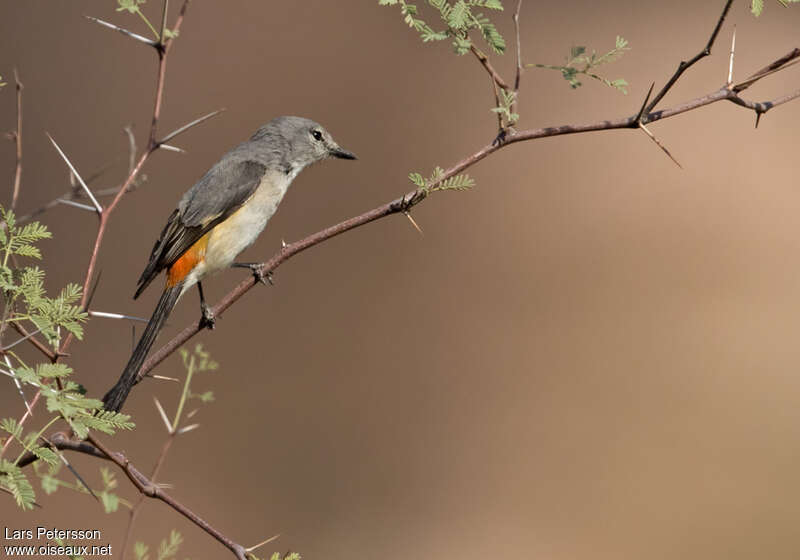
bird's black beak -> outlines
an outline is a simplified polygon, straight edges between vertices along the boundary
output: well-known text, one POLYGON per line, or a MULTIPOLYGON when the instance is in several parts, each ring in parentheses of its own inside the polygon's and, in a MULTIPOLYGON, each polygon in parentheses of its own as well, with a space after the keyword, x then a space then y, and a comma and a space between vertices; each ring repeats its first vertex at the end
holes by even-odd
POLYGON ((349 151, 343 149, 337 146, 337 147, 330 149, 329 153, 333 157, 344 159, 352 160, 356 160, 357 158, 355 154, 349 151))

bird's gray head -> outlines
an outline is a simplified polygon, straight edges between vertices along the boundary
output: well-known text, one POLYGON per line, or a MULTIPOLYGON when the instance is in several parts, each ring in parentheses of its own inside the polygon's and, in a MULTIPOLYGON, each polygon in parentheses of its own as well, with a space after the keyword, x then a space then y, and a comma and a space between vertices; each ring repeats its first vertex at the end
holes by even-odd
POLYGON ((357 159, 353 153, 342 148, 336 143, 330 133, 317 123, 309 119, 292 116, 282 116, 274 119, 262 127, 252 136, 251 141, 255 141, 262 145, 272 158, 279 158, 288 173, 296 173, 306 166, 321 160, 332 157, 346 159, 357 159))

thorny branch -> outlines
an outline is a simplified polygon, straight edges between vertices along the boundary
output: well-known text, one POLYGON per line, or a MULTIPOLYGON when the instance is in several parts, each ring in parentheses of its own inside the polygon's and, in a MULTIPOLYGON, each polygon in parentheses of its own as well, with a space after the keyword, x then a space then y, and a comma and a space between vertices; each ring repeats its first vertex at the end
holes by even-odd
MULTIPOLYGON (((153 113, 147 146, 139 158, 135 159, 136 144, 132 133, 127 129, 131 151, 128 177, 118 189, 113 189, 114 198, 105 208, 95 199, 83 180, 73 171, 99 214, 100 221, 89 263, 85 275, 81 307, 87 308, 91 295, 90 286, 96 268, 98 256, 110 217, 124 195, 135 183, 137 177, 151 154, 161 147, 167 147, 165 142, 221 112, 216 111, 195 120, 166 135, 163 140, 157 140, 158 125, 163 97, 167 56, 172 43, 171 38, 177 35, 191 0, 184 0, 170 36, 165 32, 168 4, 165 0, 163 10, 161 37, 158 42, 142 41, 154 47, 158 54, 158 73, 153 113)), ((201 528, 233 552, 239 560, 246 560, 249 551, 224 535, 188 508, 170 496, 137 470, 122 454, 110 452, 90 434, 88 439, 90 443, 72 440, 63 433, 56 433, 47 440, 48 444, 60 449, 68 449, 107 459, 118 465, 143 496, 159 499, 201 528)), ((15 321, 13 325, 24 338, 20 340, 28 340, 54 363, 64 356, 72 340, 72 335, 68 336, 57 351, 52 351, 35 337, 35 333, 29 333, 15 321)), ((12 209, 18 196, 21 161, 20 135, 21 127, 20 83, 17 77, 18 104, 17 155, 17 173, 13 190, 12 209)), ((31 410, 40 400, 41 392, 37 391, 30 405, 19 422, 20 427, 32 414, 31 410)), ((139 37, 127 31, 102 21, 89 18, 140 41, 139 37)), ((36 460, 35 456, 28 454, 17 463, 21 468, 36 460)), ((56 149, 61 153, 70 169, 72 165, 56 144, 56 149)), ((12 438, 7 438, 1 453, 10 443, 12 438)), ((78 191, 73 188, 72 197, 78 191)))
MULTIPOLYGON (((405 213, 425 199, 430 189, 471 167, 493 153, 515 143, 563 135, 616 129, 641 128, 641 124, 654 122, 665 119, 721 101, 728 101, 753 110, 759 115, 800 96, 800 90, 769 101, 753 102, 741 98, 738 93, 756 81, 786 67, 800 59, 800 49, 794 49, 742 82, 731 87, 726 85, 715 91, 669 108, 621 118, 604 120, 583 124, 538 128, 509 133, 501 142, 491 142, 446 170, 438 182, 425 189, 416 189, 399 198, 310 235, 303 239, 285 245, 267 261, 261 263, 260 268, 264 275, 268 275, 293 256, 340 234, 392 214, 405 213)), ((137 382, 204 327, 198 320, 187 326, 153 354, 144 364, 138 375, 137 382)), ((211 310, 218 317, 259 282, 252 277, 241 282, 226 294, 211 310)), ((721 22, 731 3, 727 3, 721 22)))
MULTIPOLYGON (((137 469, 123 453, 111 451, 93 435, 89 435, 86 441, 77 441, 70 439, 65 433, 59 432, 49 436, 48 440, 57 450, 69 450, 111 461, 119 467, 134 486, 144 496, 162 501, 213 537, 231 551, 240 560, 247 560, 247 548, 231 540, 186 506, 171 496, 137 469)), ((36 457, 27 453, 18 463, 21 468, 35 461, 36 457)))
POLYGON ((709 39, 704 48, 688 61, 681 61, 676 71, 670 79, 656 95, 646 109, 647 114, 652 111, 666 94, 680 78, 685 71, 703 58, 710 55, 713 46, 730 9, 734 0, 726 0, 726 3, 709 39))
MULTIPOLYGON (((530 129, 518 132, 512 131, 502 137, 502 141, 489 143, 446 170, 435 184, 411 191, 401 197, 284 246, 260 267, 261 274, 268 275, 293 256, 340 234, 393 214, 405 213, 425 199, 434 187, 474 165, 488 156, 514 143, 562 135, 616 129, 635 128, 724 100, 755 111, 758 117, 773 108, 800 96, 800 90, 769 101, 755 102, 743 99, 738 94, 760 79, 794 64, 800 56, 800 49, 795 49, 738 84, 728 84, 713 92, 666 109, 653 111, 657 104, 687 69, 709 54, 733 0, 728 0, 705 48, 687 62, 682 62, 673 76, 651 102, 633 116, 582 124, 530 129)), ((161 500, 218 540, 241 560, 247 557, 247 549, 229 539, 185 506, 166 493, 134 467, 123 454, 112 452, 90 434, 88 442, 72 440, 60 432, 48 438, 58 449, 75 451, 110 460, 120 467, 135 487, 145 496, 161 500)), ((159 56, 158 77, 153 115, 148 144, 110 204, 103 209, 96 239, 84 282, 84 307, 88 297, 88 289, 95 270, 99 251, 109 217, 126 191, 130 188, 151 153, 165 142, 157 140, 157 127, 163 94, 165 66, 170 42, 164 35, 162 22, 162 39, 154 44, 159 56)), ((148 360, 139 373, 139 380, 201 329, 200 321, 187 326, 148 360)), ((236 286, 214 306, 213 311, 218 317, 256 284, 257 280, 251 277, 236 286)), ((473 53, 492 78, 493 86, 516 92, 519 88, 520 52, 513 91, 492 66, 486 55, 473 48, 473 53)), ((55 362, 64 354, 72 340, 69 336, 51 359, 55 362)), ((185 0, 174 30, 179 28, 190 0, 185 0)), ((34 456, 25 456, 18 465, 23 466, 35 461, 34 456)), ((184 130, 180 129, 164 138, 169 139, 184 130)), ((517 6, 515 25, 521 6, 521 0, 517 6)))

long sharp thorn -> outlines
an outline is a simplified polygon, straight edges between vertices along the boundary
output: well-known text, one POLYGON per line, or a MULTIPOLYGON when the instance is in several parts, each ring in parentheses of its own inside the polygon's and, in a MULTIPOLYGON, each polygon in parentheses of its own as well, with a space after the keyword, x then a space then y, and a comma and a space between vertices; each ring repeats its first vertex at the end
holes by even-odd
POLYGON ((271 542, 275 541, 277 539, 282 535, 278 534, 277 534, 272 536, 257 544, 245 549, 248 553, 252 552, 260 547, 270 543, 271 542))
POLYGON ((34 336, 40 332, 41 332, 41 328, 37 328, 34 332, 29 333, 12 343, 0 349, 3 353, 34 336))
POLYGON ((167 416, 162 406, 156 397, 154 401, 157 408, 169 434, 173 434, 173 428, 169 421, 167 416))
POLYGON ((177 435, 181 435, 189 432, 200 427, 200 424, 193 424, 181 428, 177 431, 177 435))
POLYGON ((641 123, 641 120, 644 113, 653 90, 655 82, 652 82, 648 92, 634 122, 637 123, 641 123))
POLYGON ((176 383, 180 381, 179 379, 160 375, 154 375, 149 375, 150 378, 167 381, 174 382, 176 383))
POLYGON ((415 229, 422 235, 424 235, 423 231, 411 215, 411 213, 407 211, 404 213, 415 229))
POLYGON ((124 319, 141 322, 147 323, 148 319, 143 318, 139 317, 116 313, 97 311, 91 310, 88 312, 90 316, 97 317, 115 319, 124 319))
POLYGON ((69 462, 64 455, 56 448, 54 444, 45 438, 42 438, 51 448, 59 457, 63 464, 67 467, 80 483, 88 492, 88 493, 98 501, 100 501, 99 497, 97 496, 81 476, 69 462))
POLYGON ((670 152, 655 136, 644 124, 640 123, 639 127, 644 131, 647 135, 676 165, 681 169, 683 169, 680 163, 674 158, 670 152))
POLYGON ((730 54, 729 69, 727 81, 727 85, 730 87, 733 81, 732 79, 734 62, 735 45, 736 37, 736 26, 734 25, 732 37, 732 42, 730 54))
POLYGON ((98 210, 93 206, 80 203, 70 200, 61 198, 56 200, 58 203, 88 211, 95 213, 98 210))
POLYGON ((180 153, 188 153, 183 149, 178 147, 163 143, 159 143, 158 147, 165 150, 180 153))
POLYGON ((48 132, 47 134, 49 139, 67 165, 70 170, 78 181, 92 202, 98 214, 98 215, 102 215, 103 209, 89 188, 79 174, 68 158, 48 132))
POLYGON ((225 111, 227 108, 221 108, 217 110, 200 117, 188 123, 169 133, 157 142, 157 145, 162 145, 178 135, 195 126, 225 111))
POLYGON ((108 22, 92 16, 85 15, 86 18, 108 28, 119 32, 133 39, 144 43, 155 48, 158 44, 157 42, 137 34, 108 22))
POLYGON ((12 372, 12 376, 17 389, 25 405, 27 411, 30 416, 33 417, 33 412, 25 396, 20 382, 16 375, 13 375, 13 368, 10 359, 7 354, 4 356, 4 360, 10 372, 12 372))

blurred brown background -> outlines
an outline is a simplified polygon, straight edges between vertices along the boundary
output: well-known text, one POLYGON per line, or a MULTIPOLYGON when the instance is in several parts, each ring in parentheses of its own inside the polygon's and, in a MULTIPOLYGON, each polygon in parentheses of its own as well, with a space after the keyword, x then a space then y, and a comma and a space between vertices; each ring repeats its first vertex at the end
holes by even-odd
MULTIPOLYGON (((217 330, 197 337, 221 364, 220 372, 198 378, 196 388, 213 388, 218 400, 195 417, 203 426, 175 442, 160 480, 174 484, 173 494, 244 545, 279 532, 282 538, 264 551, 295 549, 309 558, 393 558, 708 559, 798 558, 800 383, 800 271, 796 137, 799 101, 770 112, 755 131, 752 114, 725 102, 651 126, 686 169, 680 171, 644 134, 617 130, 513 145, 470 170, 479 185, 473 192, 437 195, 414 210, 424 238, 402 216, 385 219, 316 247, 278 269, 274 288, 258 288, 218 320, 217 330)), ((296 113, 321 121, 360 161, 321 164, 301 174, 259 242, 241 260, 263 260, 287 242, 407 192, 406 173, 448 166, 491 140, 495 125, 488 79, 474 59, 455 57, 447 44, 423 45, 396 12, 373 1, 251 2, 193 2, 169 61, 162 132, 224 105, 229 111, 175 141, 189 154, 157 153, 146 166, 147 184, 124 200, 112 222, 99 263, 103 273, 94 308, 149 317, 159 288, 132 302, 133 288, 161 226, 181 194, 225 151, 275 115, 296 113)), ((22 214, 63 193, 67 171, 43 133, 49 130, 85 175, 114 160, 95 188, 114 186, 125 175, 127 142, 121 127, 133 122, 141 147, 149 127, 156 65, 153 51, 82 18, 87 13, 147 33, 136 17, 116 12, 112 1, 2 2, 0 72, 8 82, 16 65, 24 83, 24 171, 19 210, 22 214)), ((589 80, 576 92, 555 72, 532 70, 524 74, 521 128, 591 121, 634 113, 653 79, 660 88, 679 62, 703 46, 724 2, 573 1, 525 3, 521 20, 525 61, 558 64, 573 43, 608 50, 619 33, 634 49, 602 73, 631 82, 628 97, 589 80)), ((737 25, 736 77, 743 77, 797 46, 800 8, 786 10, 770 0, 760 21, 748 15, 748 1, 737 0, 712 56, 687 74, 662 107, 712 91, 726 79, 732 25, 737 25)), ((131 348, 130 324, 94 318, 69 359, 80 381, 100 396, 118 376, 131 348)), ((49 290, 82 279, 97 221, 83 211, 60 206, 43 216, 56 238, 44 244, 49 290)), ((46 509, 25 515, 0 498, 2 525, 100 528, 119 547, 128 515, 106 516, 92 499, 63 491, 41 499, 46 509)), ((165 436, 151 397, 174 409, 177 388, 150 380, 135 391, 127 407, 139 429, 107 441, 148 472, 165 436)), ((230 553, 161 503, 147 503, 135 536, 153 546, 175 526, 188 540, 178 557, 223 558, 230 553)), ((764 100, 797 89, 800 79, 794 68, 762 82, 747 97, 764 100)), ((195 294, 180 303, 161 342, 198 316, 195 294)), ((14 93, 11 83, 0 91, 0 130, 14 129, 14 93)), ((20 416, 23 407, 9 380, 2 380, 0 416, 20 416)), ((217 299, 247 273, 233 270, 205 283, 208 296, 217 299)), ((13 144, 0 151, 8 201, 13 173, 13 144)), ((73 457, 82 474, 99 485, 98 461, 73 457)), ((163 376, 182 373, 175 355, 158 369, 163 376)), ((509 10, 498 19, 510 43, 509 10)), ((145 9, 157 21, 161 4, 153 0, 145 9)), ((510 76, 512 55, 496 62, 510 76)), ((122 495, 136 497, 123 479, 122 495)))

